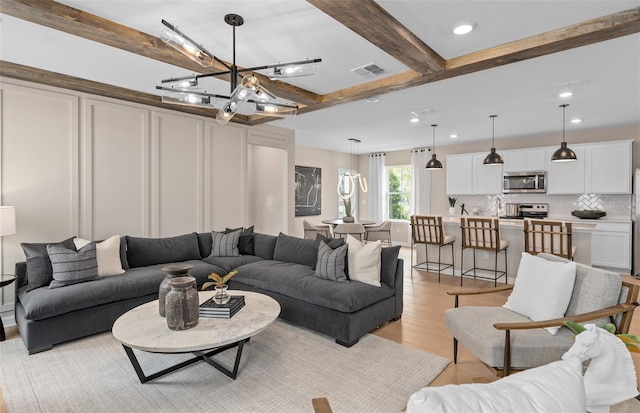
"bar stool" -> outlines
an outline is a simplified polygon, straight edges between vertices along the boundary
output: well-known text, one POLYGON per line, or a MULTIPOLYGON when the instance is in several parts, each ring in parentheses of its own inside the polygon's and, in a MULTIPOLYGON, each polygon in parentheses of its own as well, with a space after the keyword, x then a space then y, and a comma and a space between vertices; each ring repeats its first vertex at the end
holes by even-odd
POLYGON ((496 218, 481 218, 461 217, 462 244, 461 259, 461 287, 464 275, 472 271, 474 279, 478 278, 494 280, 494 286, 497 286, 497 280, 503 276, 505 277, 505 285, 507 282, 507 255, 508 241, 500 239, 499 220, 496 218), (476 250, 491 251, 495 253, 494 269, 481 268, 476 265, 476 250), (473 267, 465 272, 463 262, 465 249, 473 249, 473 267), (504 271, 498 271, 498 253, 504 252, 504 271), (492 271, 494 274, 493 278, 485 276, 481 276, 477 275, 476 270, 492 271))
POLYGON ((576 247, 572 245, 572 225, 570 222, 526 219, 524 221, 524 251, 533 255, 540 253, 548 253, 572 260, 575 255, 576 247))
MULTIPOLYGON (((455 237, 451 236, 445 235, 441 216, 417 216, 413 215, 411 219, 412 235, 411 268, 419 270, 431 271, 430 264, 437 265, 438 279, 440 283, 442 269, 452 268, 452 273, 455 273, 454 264, 454 247, 455 237), (426 261, 413 265, 413 250, 416 244, 425 244, 426 261), (441 256, 441 247, 451 245, 451 254, 452 256, 451 263, 442 263, 441 256), (438 245, 438 261, 429 261, 429 245, 438 245)), ((411 271, 411 277, 413 277, 413 271, 411 271)))

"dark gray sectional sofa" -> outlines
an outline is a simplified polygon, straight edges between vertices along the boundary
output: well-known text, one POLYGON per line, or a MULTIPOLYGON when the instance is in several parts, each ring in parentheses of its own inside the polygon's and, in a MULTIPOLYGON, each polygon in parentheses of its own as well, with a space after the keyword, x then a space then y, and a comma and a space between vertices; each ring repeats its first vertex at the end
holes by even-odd
POLYGON ((168 264, 181 262, 195 266, 190 272, 200 288, 210 273, 224 274, 236 268, 240 272, 229 281, 230 289, 252 291, 269 295, 281 304, 280 318, 335 338, 336 342, 348 347, 356 343, 361 336, 388 321, 400 319, 403 309, 403 262, 398 257, 399 247, 382 248, 381 257, 381 287, 354 281, 342 283, 316 277, 314 271, 317 248, 315 242, 281 234, 277 236, 249 232, 241 238, 241 244, 245 242, 244 254, 236 257, 211 257, 211 233, 193 233, 175 237, 158 239, 129 237, 122 237, 121 255, 124 274, 52 289, 46 287, 30 288, 27 262, 16 263, 16 298, 15 317, 20 334, 30 354, 50 349, 53 345, 109 330, 117 318, 125 312, 141 304, 157 299, 159 285, 166 275, 161 269, 168 264))

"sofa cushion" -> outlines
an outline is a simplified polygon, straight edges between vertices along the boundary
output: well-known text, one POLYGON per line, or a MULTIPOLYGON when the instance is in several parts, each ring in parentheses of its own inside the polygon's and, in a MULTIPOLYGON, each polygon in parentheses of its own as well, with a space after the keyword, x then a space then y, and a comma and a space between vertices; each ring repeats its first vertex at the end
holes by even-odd
POLYGON ((381 266, 380 281, 394 288, 395 288, 396 273, 397 269, 399 252, 401 247, 398 245, 394 246, 381 248, 381 266))
POLYGON ((210 264, 215 265, 223 269, 224 271, 223 273, 218 275, 223 275, 245 264, 259 261, 263 261, 263 259, 254 255, 241 255, 237 257, 212 257, 210 256, 201 260, 210 264))
MULTIPOLYGON (((25 286, 19 290, 18 297, 25 310, 25 318, 31 320, 40 320, 74 311, 119 301, 158 294, 159 285, 166 275, 162 270, 166 263, 143 267, 131 268, 121 275, 103 278, 93 282, 70 285, 63 288, 47 289, 43 288, 27 291, 25 286)), ((196 278, 199 287, 203 284, 211 272, 219 273, 223 271, 221 268, 198 260, 191 260, 181 263, 195 266, 188 272, 196 278)))
POLYGON ((254 243, 255 255, 263 259, 272 261, 276 244, 278 237, 271 235, 258 233, 254 233, 253 240, 254 238, 254 243))
POLYGON ((315 240, 303 239, 280 233, 277 238, 273 258, 274 260, 292 263, 302 264, 315 269, 317 258, 317 251, 314 246, 315 240))
POLYGON ((351 235, 347 235, 348 255, 349 279, 360 282, 380 287, 381 262, 381 241, 370 242, 366 244, 358 240, 351 235))
POLYGON ((200 259, 200 252, 196 233, 192 233, 173 237, 161 238, 140 238, 127 236, 127 257, 130 268, 150 266, 149 265, 196 260, 200 259))
MULTIPOLYGON (((576 269, 576 262, 555 262, 523 252, 521 258, 514 287, 504 307, 525 316, 534 321, 541 321, 564 317, 571 297, 575 279, 576 269)), ((560 327, 547 327, 546 331, 555 335, 560 327)))
MULTIPOLYGON (((96 255, 98 266, 98 274, 100 277, 118 275, 124 273, 121 258, 121 239, 119 235, 115 235, 105 240, 96 242, 96 255)), ((80 249, 92 242, 81 238, 74 238, 74 242, 76 249, 80 249)))
POLYGON ((218 232, 214 231, 211 233, 212 239, 212 248, 210 256, 215 257, 235 257, 239 256, 238 244, 241 232, 241 229, 229 232, 218 232))
POLYGON ((239 240, 238 245, 239 254, 244 255, 255 255, 255 252, 253 236, 254 226, 246 228, 241 228, 243 227, 232 229, 226 228, 225 232, 228 232, 238 230, 242 230, 239 240))
POLYGON ((26 257, 27 273, 27 292, 41 287, 48 286, 53 279, 53 274, 50 260, 48 255, 47 248, 47 244, 58 244, 69 249, 75 249, 73 241, 74 236, 61 242, 45 243, 22 243, 21 246, 26 257))
POLYGON ((96 243, 90 243, 77 251, 57 245, 47 245, 47 250, 52 265, 53 279, 49 285, 49 289, 57 288, 84 282, 98 280, 98 267, 96 255, 96 243))
POLYGON ((231 287, 241 289, 243 284, 282 295, 341 312, 350 313, 358 311, 373 304, 393 296, 394 292, 391 287, 384 285, 380 288, 358 282, 341 283, 319 278, 314 276, 314 270, 305 265, 278 261, 263 261, 244 265, 238 268, 238 274, 229 282, 231 287))
POLYGON ((348 245, 344 245, 334 248, 329 245, 325 241, 321 241, 319 247, 317 257, 317 261, 315 269, 315 276, 321 278, 344 283, 349 283, 345 271, 345 265, 348 245))

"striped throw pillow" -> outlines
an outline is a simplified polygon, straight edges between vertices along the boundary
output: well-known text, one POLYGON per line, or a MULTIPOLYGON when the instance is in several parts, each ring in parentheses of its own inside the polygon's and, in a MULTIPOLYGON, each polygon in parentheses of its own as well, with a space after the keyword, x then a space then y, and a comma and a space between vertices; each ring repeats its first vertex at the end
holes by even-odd
POLYGON ((316 266, 315 271, 315 276, 321 278, 344 283, 348 283, 349 282, 345 272, 345 263, 348 245, 343 245, 334 249, 329 246, 325 241, 321 241, 319 246, 316 266))
POLYGON ((238 246, 240 236, 242 232, 242 228, 232 232, 220 232, 212 231, 212 251, 210 255, 212 257, 235 257, 240 256, 238 246))
POLYGON ((93 280, 99 280, 96 253, 96 244, 92 242, 76 252, 59 245, 47 245, 47 251, 52 264, 53 276, 53 281, 49 284, 49 288, 56 288, 93 280))

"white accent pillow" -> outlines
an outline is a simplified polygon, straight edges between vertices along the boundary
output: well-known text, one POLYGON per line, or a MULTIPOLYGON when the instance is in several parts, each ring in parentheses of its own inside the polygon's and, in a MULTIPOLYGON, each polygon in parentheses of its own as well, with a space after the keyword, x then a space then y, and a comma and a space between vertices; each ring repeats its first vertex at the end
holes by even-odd
MULTIPOLYGON (((572 295, 576 273, 576 263, 571 261, 567 262, 554 262, 523 252, 514 287, 507 301, 503 306, 534 321, 540 321, 564 317, 572 295)), ((560 327, 550 327, 545 329, 554 336, 560 327)))
POLYGON ((351 235, 347 235, 348 253, 348 271, 350 280, 357 281, 379 287, 381 286, 380 280, 381 264, 381 242, 377 241, 368 243, 363 243, 351 235))
MULTIPOLYGON (((96 252, 99 276, 109 276, 122 274, 126 271, 122 267, 120 256, 120 235, 114 235, 101 242, 96 243, 96 252)), ((89 240, 78 238, 74 238, 74 244, 78 250, 91 242, 89 240)))

